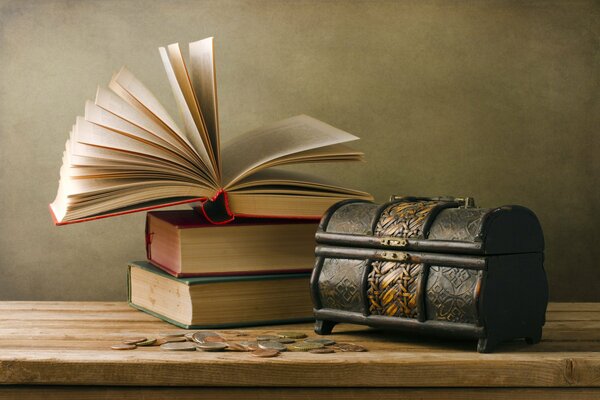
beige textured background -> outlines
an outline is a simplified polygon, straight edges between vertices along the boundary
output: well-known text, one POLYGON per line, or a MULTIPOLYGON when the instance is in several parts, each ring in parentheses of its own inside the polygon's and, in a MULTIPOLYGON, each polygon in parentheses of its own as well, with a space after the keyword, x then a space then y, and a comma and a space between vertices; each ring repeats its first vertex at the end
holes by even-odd
POLYGON ((285 117, 303 112, 359 135, 369 163, 362 165, 328 166, 320 170, 343 183, 370 191, 382 202, 391 193, 426 195, 473 195, 481 206, 493 206, 518 203, 532 208, 542 221, 547 243, 547 266, 552 300, 600 300, 599 239, 599 65, 600 3, 591 1, 542 2, 444 1, 14 1, 0 0, 0 299, 45 299, 124 300, 126 261, 143 258, 143 214, 58 228, 52 226, 46 205, 54 198, 63 146, 76 115, 83 113, 84 101, 94 96, 97 83, 106 85, 112 73, 125 63, 175 113, 156 47, 178 41, 183 44, 209 36, 216 37, 221 126, 224 138, 285 117))

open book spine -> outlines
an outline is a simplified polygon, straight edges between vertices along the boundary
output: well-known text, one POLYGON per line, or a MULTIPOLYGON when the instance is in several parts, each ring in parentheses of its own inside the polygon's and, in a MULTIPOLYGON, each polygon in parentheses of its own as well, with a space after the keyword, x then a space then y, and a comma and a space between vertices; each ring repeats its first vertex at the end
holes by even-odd
POLYGON ((199 208, 206 219, 211 223, 217 225, 229 223, 235 219, 234 215, 230 208, 229 201, 226 190, 221 189, 211 198, 205 200, 199 208))

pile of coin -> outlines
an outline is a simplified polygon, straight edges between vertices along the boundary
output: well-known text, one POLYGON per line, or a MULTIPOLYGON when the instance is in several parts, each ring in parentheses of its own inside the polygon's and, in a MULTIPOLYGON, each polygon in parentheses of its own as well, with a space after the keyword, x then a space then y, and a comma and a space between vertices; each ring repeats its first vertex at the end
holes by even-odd
POLYGON ((159 346, 161 350, 170 351, 196 351, 217 352, 221 351, 248 352, 254 356, 264 358, 275 357, 286 351, 295 352, 308 352, 314 354, 329 354, 337 352, 363 352, 368 350, 363 346, 351 343, 336 343, 333 339, 319 337, 310 338, 303 332, 281 332, 277 334, 263 335, 256 336, 254 340, 247 340, 248 333, 237 331, 223 331, 219 333, 212 331, 196 331, 174 330, 159 333, 157 338, 137 337, 126 338, 120 343, 110 347, 114 350, 132 350, 138 347, 151 346, 159 346), (237 341, 224 338, 221 334, 225 335, 230 338, 242 338, 245 340, 237 341))

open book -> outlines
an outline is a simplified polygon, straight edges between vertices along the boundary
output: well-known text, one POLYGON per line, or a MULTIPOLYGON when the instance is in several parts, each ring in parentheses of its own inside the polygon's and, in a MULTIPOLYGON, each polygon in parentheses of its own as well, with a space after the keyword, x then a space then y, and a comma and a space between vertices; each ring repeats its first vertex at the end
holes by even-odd
POLYGON ((219 201, 220 205, 212 209, 224 210, 227 215, 216 217, 217 222, 224 222, 236 215, 310 218, 319 216, 335 202, 348 198, 371 199, 370 195, 360 191, 343 188, 318 178, 275 167, 294 163, 362 160, 363 154, 344 144, 359 138, 306 115, 295 116, 242 134, 221 145, 220 141, 213 37, 189 44, 189 62, 187 66, 178 43, 158 49, 183 122, 183 129, 178 125, 156 98, 131 72, 124 68, 113 76, 107 88, 99 87, 95 100, 86 102, 84 117, 77 117, 66 144, 57 195, 50 207, 55 223, 63 224, 184 203, 219 201))

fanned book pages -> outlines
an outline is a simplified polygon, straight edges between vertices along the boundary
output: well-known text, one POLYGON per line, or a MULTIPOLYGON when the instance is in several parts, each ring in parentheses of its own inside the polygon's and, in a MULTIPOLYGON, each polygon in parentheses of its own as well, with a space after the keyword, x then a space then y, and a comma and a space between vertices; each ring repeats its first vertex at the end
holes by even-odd
POLYGON ((362 161, 363 154, 345 145, 357 137, 306 115, 295 116, 242 134, 221 145, 220 139, 213 37, 190 43, 187 65, 177 43, 158 49, 183 123, 180 127, 157 99, 131 72, 124 67, 113 76, 107 88, 99 87, 95 99, 86 103, 84 117, 77 117, 66 143, 57 195, 50 207, 56 224, 64 224, 185 203, 197 203, 211 222, 223 223, 233 219, 234 215, 309 218, 319 218, 329 206, 343 199, 372 199, 368 193, 341 187, 318 178, 276 167, 294 163, 348 161, 362 161))

